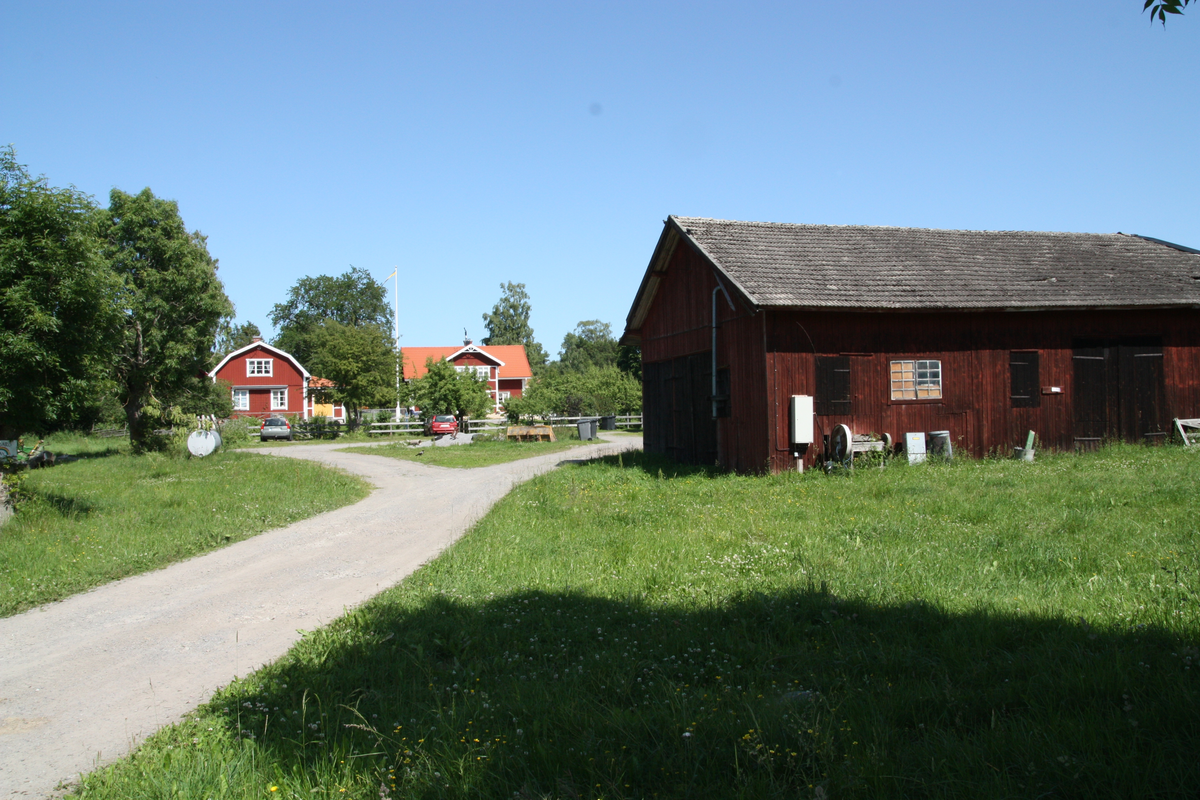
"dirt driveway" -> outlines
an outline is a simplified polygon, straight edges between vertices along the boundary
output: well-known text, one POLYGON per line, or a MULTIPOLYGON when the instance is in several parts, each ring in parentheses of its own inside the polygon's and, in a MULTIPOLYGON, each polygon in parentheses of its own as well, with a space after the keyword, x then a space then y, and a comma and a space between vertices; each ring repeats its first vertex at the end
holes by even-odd
POLYGON ((299 637, 297 631, 317 628, 404 578, 456 539, 514 486, 565 461, 641 448, 641 438, 623 436, 608 442, 486 468, 458 470, 337 450, 339 445, 291 446, 256 451, 331 464, 364 477, 378 488, 361 502, 278 529, 155 572, 133 577, 0 621, 0 797, 49 797, 59 783, 124 755, 160 726, 172 723, 230 681, 280 657, 299 637))

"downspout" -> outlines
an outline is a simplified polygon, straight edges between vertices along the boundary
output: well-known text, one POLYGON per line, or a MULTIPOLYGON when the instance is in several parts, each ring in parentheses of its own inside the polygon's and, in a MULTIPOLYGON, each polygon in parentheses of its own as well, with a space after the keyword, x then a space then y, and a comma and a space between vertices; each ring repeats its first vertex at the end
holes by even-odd
POLYGON ((717 331, 718 327, 717 312, 717 291, 723 293, 732 312, 736 310, 729 295, 718 277, 717 284, 712 293, 711 300, 712 307, 711 328, 711 367, 712 389, 711 413, 714 420, 718 418, 718 406, 717 391, 718 387, 717 370, 717 331))

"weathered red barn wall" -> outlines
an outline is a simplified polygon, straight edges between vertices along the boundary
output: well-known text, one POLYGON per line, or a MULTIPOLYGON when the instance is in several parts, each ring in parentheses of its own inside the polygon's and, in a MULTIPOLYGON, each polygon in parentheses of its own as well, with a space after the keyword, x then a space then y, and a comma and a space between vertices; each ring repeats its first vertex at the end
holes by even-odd
MULTIPOLYGON (((744 472, 762 471, 769 468, 769 451, 763 342, 762 314, 750 314, 732 288, 728 286, 736 308, 731 309, 723 293, 718 292, 718 370, 730 369, 731 414, 717 423, 717 460, 722 466, 744 472)), ((677 248, 657 289, 652 309, 641 332, 642 358, 646 365, 702 354, 710 364, 712 335, 711 327, 712 293, 717 284, 711 266, 685 244, 677 248)), ((668 422, 647 416, 645 438, 651 451, 663 434, 655 427, 668 422)), ((702 393, 704 403, 709 403, 710 385, 702 393)), ((702 416, 711 418, 707 409, 702 416)))
MULTIPOLYGON (((787 398, 793 394, 815 394, 815 355, 847 355, 850 362, 852 411, 844 416, 818 416, 817 437, 843 422, 856 433, 887 432, 898 439, 907 431, 949 430, 957 446, 980 456, 991 450, 1008 451, 1031 429, 1037 432, 1044 446, 1067 450, 1073 446, 1073 342, 1078 338, 1162 337, 1167 416, 1200 416, 1200 317, 1193 311, 1112 311, 919 314, 776 311, 766 311, 766 370, 768 374, 771 465, 776 470, 795 468, 788 446, 787 398), (890 360, 909 357, 941 359, 943 394, 941 401, 891 401, 890 396, 890 360), (1042 396, 1039 408, 1011 408, 1009 358, 1013 350, 1040 352, 1040 386, 1062 386, 1062 394, 1042 396)), ((818 448, 810 448, 807 460, 811 464, 818 448)))

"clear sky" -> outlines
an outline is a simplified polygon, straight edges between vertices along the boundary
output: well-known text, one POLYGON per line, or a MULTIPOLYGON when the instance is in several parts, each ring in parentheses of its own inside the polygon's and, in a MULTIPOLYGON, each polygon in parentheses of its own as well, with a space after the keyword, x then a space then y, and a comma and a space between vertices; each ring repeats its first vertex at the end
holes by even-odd
POLYGON ((598 318, 620 331, 667 214, 787 222, 977 229, 1140 233, 1200 248, 1199 83, 1192 73, 1200 42, 1200 8, 1153 27, 1139 0, 946 2, 538 3, 72 3, 2 0, 0 142, 16 146, 18 159, 56 186, 73 184, 105 204, 112 187, 177 199, 186 225, 204 232, 238 316, 271 333, 267 314, 299 277, 364 268, 381 280, 399 265, 402 345, 453 345, 466 327, 476 340, 505 280, 528 285, 536 337, 553 356, 577 321, 598 318))

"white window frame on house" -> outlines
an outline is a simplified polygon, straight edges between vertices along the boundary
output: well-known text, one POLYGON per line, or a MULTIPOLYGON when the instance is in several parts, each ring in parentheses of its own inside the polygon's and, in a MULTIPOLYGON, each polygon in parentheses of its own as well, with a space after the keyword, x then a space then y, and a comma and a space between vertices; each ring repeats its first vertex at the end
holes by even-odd
POLYGON ((465 365, 454 367, 457 372, 471 372, 477 377, 486 380, 491 380, 491 367, 478 365, 465 365))
POLYGON ((270 390, 271 394, 271 411, 288 410, 288 398, 287 400, 288 390, 285 388, 274 388, 270 390))
POLYGON ((250 407, 249 398, 249 389, 232 389, 232 400, 233 410, 238 411, 248 411, 250 407))
POLYGON ((246 362, 247 377, 258 376, 262 376, 269 377, 273 376, 273 358, 267 358, 265 359, 247 359, 246 362))
POLYGON ((942 372, 940 359, 899 359, 890 361, 889 375, 890 381, 890 396, 893 401, 941 400, 943 396, 942 387, 942 372))
POLYGON ((502 403, 510 399, 511 395, 511 391, 499 391, 497 397, 498 401, 502 403))

